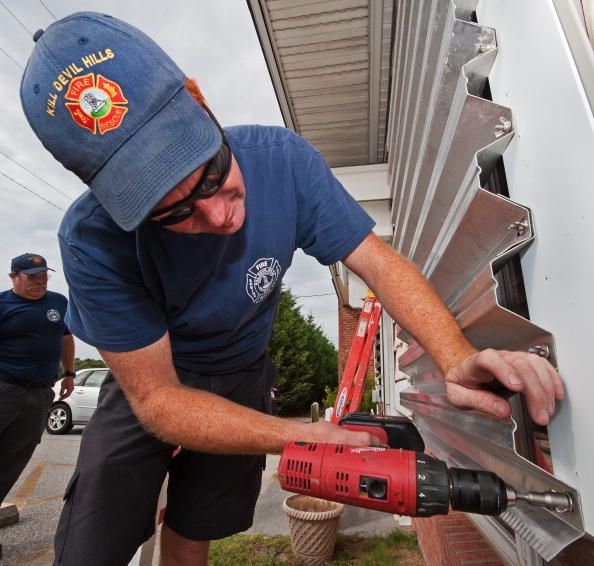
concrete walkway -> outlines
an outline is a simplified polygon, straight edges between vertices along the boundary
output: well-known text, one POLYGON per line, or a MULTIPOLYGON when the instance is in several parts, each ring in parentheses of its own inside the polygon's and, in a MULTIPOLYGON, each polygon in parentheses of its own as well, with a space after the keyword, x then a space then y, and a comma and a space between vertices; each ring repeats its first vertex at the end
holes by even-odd
MULTIPOLYGON (((277 470, 280 456, 271 454, 267 458, 266 469, 263 476, 262 489, 256 508, 253 526, 245 534, 289 535, 288 520, 282 509, 282 501, 291 494, 282 490, 277 477, 277 470)), ((352 507, 347 507, 341 519, 340 531, 346 534, 355 535, 367 538, 388 533, 402 524, 410 524, 409 518, 403 518, 403 523, 399 523, 393 515, 352 507)), ((8 564, 0 559, 0 566, 51 566, 53 562, 53 548, 47 548, 23 561, 19 560, 16 564, 8 564)), ((158 540, 153 562, 153 566, 158 566, 158 540)))

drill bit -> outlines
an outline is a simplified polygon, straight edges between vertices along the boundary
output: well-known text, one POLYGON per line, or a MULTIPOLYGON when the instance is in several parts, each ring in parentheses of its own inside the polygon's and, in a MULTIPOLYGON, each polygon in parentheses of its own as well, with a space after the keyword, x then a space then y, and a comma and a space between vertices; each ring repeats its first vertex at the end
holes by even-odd
POLYGON ((517 491, 509 485, 507 487, 508 505, 514 505, 519 500, 523 501, 530 505, 535 506, 542 507, 554 510, 558 512, 564 512, 573 510, 573 502, 569 493, 565 492, 556 492, 552 490, 541 492, 531 492, 521 493, 517 491))

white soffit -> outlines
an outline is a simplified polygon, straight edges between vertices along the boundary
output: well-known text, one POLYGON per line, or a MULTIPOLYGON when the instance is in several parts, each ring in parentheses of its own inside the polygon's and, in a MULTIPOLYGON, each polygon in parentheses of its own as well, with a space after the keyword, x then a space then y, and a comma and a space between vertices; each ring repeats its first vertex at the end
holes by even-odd
POLYGON ((346 189, 356 200, 360 201, 367 200, 386 200, 390 198, 391 188, 388 182, 388 168, 387 164, 377 164, 373 165, 352 167, 338 167, 332 168, 332 172, 346 189))
POLYGON ((286 125, 304 137, 319 149, 331 166, 353 166, 384 161, 384 144, 389 87, 390 45, 392 18, 392 0, 247 0, 263 50, 286 125))

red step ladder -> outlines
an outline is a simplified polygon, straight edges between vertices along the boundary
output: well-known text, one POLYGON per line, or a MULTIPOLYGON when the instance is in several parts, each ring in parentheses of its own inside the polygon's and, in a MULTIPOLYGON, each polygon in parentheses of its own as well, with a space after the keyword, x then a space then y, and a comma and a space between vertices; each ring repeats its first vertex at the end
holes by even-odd
POLYGON ((368 291, 361 313, 338 391, 332 415, 330 421, 336 423, 347 413, 354 412, 358 410, 363 395, 366 375, 374 341, 381 316, 382 307, 380 302, 372 292, 368 291))

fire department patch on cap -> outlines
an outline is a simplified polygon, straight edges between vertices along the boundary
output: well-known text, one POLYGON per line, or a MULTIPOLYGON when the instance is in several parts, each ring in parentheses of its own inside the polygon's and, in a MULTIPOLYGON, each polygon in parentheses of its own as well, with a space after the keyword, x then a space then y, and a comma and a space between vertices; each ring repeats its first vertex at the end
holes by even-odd
POLYGON ((121 88, 117 83, 106 78, 100 74, 90 73, 86 75, 77 77, 72 80, 65 95, 65 99, 74 102, 67 102, 66 105, 74 121, 80 126, 95 134, 98 130, 101 135, 120 126, 129 108, 120 105, 128 104, 128 100, 124 96, 121 88))

